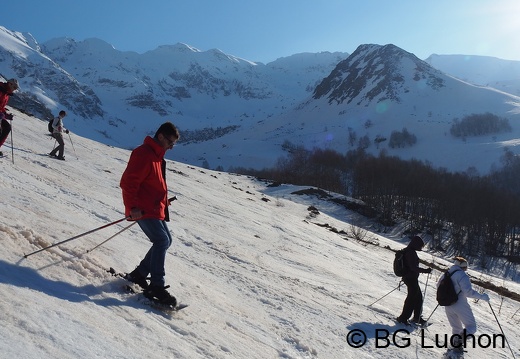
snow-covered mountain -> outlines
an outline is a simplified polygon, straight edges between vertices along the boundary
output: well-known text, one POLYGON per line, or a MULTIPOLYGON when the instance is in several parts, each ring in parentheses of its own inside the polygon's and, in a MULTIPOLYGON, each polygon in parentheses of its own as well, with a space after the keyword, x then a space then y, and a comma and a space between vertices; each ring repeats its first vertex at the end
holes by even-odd
POLYGON ((464 170, 471 166, 486 173, 493 163, 497 163, 504 147, 515 144, 520 133, 519 98, 493 89, 472 85, 454 78, 432 67, 414 55, 392 45, 361 45, 351 56, 339 63, 333 72, 318 85, 311 100, 286 117, 293 117, 298 114, 299 121, 314 124, 310 136, 303 134, 297 142, 312 143, 321 147, 325 143, 332 148, 346 150, 353 147, 345 140, 349 134, 344 128, 351 128, 353 132, 370 139, 369 152, 376 154, 382 149, 393 155, 406 159, 416 158, 453 170, 464 170), (493 136, 483 136, 461 140, 450 135, 450 128, 454 119, 459 119, 470 114, 491 112, 510 120, 514 131, 493 136), (417 137, 417 144, 408 148, 389 148, 384 140, 379 147, 374 141, 378 138, 389 138, 392 131, 400 131, 405 128, 417 137))
MULTIPOLYGON (((119 181, 131 153, 127 150, 108 146, 80 136, 74 136, 75 151, 67 142, 66 161, 58 161, 47 156, 54 143, 42 135, 46 123, 13 109, 16 120, 14 163, 8 143, 2 148, 8 157, 0 159, 2 170, 0 212, 0 314, 0 351, 2 358, 39 359, 140 359, 144 358, 207 359, 343 359, 347 358, 376 359, 440 358, 451 332, 444 310, 436 306, 435 285, 451 255, 428 247, 418 256, 435 269, 430 277, 421 274, 420 285, 426 295, 422 314, 434 323, 426 330, 413 332, 392 320, 401 310, 405 294, 391 268, 393 249, 401 248, 409 242, 399 225, 386 234, 372 232, 370 221, 338 204, 310 194, 307 188, 285 185, 275 187, 251 177, 203 169, 177 161, 177 146, 170 152, 175 161, 167 161, 167 177, 171 194, 179 198, 171 206, 169 227, 174 239, 166 257, 166 279, 172 293, 189 308, 170 316, 143 304, 139 296, 123 293, 124 280, 108 273, 109 266, 121 271, 132 271, 151 244, 136 225, 118 234, 128 223, 118 223, 24 258, 24 255, 106 225, 124 217, 119 181), (367 342, 358 348, 350 344, 359 343, 364 332, 367 342)), ((470 302, 478 324, 478 343, 468 348, 467 356, 473 359, 512 358, 510 348, 497 337, 504 333, 516 357, 520 356, 520 334, 518 301, 487 289, 491 302, 470 302)), ((475 282, 488 282, 520 294, 516 265, 499 258, 490 261, 486 270, 475 265, 482 260, 469 258, 471 279, 475 282)), ((485 290, 475 284, 475 290, 485 290)))
POLYGON ((0 72, 4 78, 17 77, 22 87, 17 96, 13 96, 9 104, 14 105, 27 112, 46 117, 51 115, 49 109, 65 108, 76 116, 84 118, 92 118, 103 115, 103 111, 100 106, 100 100, 89 87, 79 82, 57 63, 41 52, 41 48, 31 35, 12 32, 0 26, 0 55, 1 65, 0 72))
MULTIPOLYGON (((178 158, 184 162, 213 168, 246 167, 259 168, 273 166, 278 158, 285 154, 283 144, 288 142, 309 148, 324 147, 344 152, 359 146, 352 138, 363 139, 366 150, 375 154, 382 150, 403 158, 417 158, 454 171, 462 171, 472 167, 484 173, 498 163, 505 147, 517 153, 517 140, 520 136, 519 115, 520 97, 494 88, 480 86, 455 78, 457 74, 447 75, 402 49, 392 45, 360 45, 353 54, 337 53, 299 54, 279 59, 268 64, 256 63, 227 54, 217 49, 202 51, 185 44, 163 46, 143 54, 118 51, 102 40, 90 39, 79 42, 67 38, 55 39, 41 45, 28 34, 19 34, 0 27, 0 72, 5 77, 20 78, 23 99, 14 97, 13 103, 28 112, 45 116, 45 110, 34 107, 24 108, 25 104, 39 102, 55 113, 62 108, 70 112, 64 123, 74 132, 111 145, 130 149, 139 144, 143 132, 149 132, 166 119, 175 123, 181 129, 181 141, 177 147, 178 158), (511 122, 512 132, 460 140, 449 135, 452 121, 476 113, 491 113, 511 122), (416 145, 403 148, 390 148, 387 140, 392 132, 405 129, 416 137, 416 145), (26 101, 28 95, 39 101, 26 101)), ((503 79, 489 73, 488 82, 503 79)))

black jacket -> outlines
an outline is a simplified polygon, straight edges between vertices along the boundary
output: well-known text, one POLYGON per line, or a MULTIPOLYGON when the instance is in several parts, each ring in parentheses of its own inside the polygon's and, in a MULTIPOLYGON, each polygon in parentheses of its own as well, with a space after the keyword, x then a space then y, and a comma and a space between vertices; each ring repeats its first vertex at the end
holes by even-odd
POLYGON ((416 251, 421 251, 424 245, 423 240, 418 236, 414 236, 408 245, 405 249, 404 260, 406 265, 408 269, 407 273, 403 277, 403 279, 412 278, 418 278, 420 273, 428 273, 429 269, 419 267, 419 258, 416 251))

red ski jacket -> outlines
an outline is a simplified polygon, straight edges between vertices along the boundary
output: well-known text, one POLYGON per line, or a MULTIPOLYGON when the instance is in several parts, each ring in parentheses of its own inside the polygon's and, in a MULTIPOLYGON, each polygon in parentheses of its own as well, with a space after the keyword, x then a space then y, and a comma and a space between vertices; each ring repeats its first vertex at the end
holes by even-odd
POLYGON ((164 157, 166 150, 151 137, 147 135, 143 144, 132 151, 129 161, 120 181, 120 186, 122 190, 123 201, 125 206, 125 215, 129 216, 132 208, 138 208, 144 211, 142 219, 147 218, 151 218, 163 220, 168 220, 167 205, 168 205, 167 192, 167 186, 165 178, 165 164, 164 157))

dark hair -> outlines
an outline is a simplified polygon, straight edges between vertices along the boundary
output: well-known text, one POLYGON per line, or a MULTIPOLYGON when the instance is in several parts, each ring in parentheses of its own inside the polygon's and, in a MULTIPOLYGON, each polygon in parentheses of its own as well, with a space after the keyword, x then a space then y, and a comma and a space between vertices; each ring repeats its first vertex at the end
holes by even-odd
POLYGON ((59 113, 59 116, 66 116, 66 112, 63 110, 62 109, 59 113))
POLYGON ((178 140, 180 136, 179 133, 178 129, 170 122, 165 122, 159 127, 154 136, 154 138, 157 138, 159 134, 162 134, 166 136, 173 136, 178 140))

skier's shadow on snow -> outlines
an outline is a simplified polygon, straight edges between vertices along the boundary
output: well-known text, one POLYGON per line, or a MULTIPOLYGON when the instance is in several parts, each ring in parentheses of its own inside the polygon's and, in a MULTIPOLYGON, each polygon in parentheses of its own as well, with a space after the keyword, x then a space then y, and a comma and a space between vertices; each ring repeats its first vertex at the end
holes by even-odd
POLYGON ((102 292, 99 288, 93 285, 76 286, 63 281, 54 280, 43 277, 37 270, 10 263, 0 259, 0 283, 10 284, 19 287, 23 287, 38 291, 54 297, 72 302, 91 302, 103 306, 128 306, 137 307, 136 303, 129 301, 122 301, 115 298, 92 299, 91 297, 102 292))

